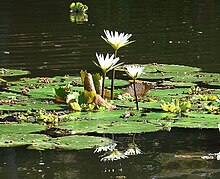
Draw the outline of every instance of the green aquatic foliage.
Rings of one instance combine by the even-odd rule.
[[[72,4],[71,2],[70,9],[70,21],[73,22],[80,23],[88,21],[88,14],[86,14],[87,9],[88,11],[88,6],[83,4],[80,2],[73,2]]]
[[[61,102],[65,103],[67,97],[70,93],[71,92],[70,90],[70,86],[68,83],[67,85],[57,88],[53,88],[54,94],[57,102]]]
[[[25,70],[20,70],[10,69],[0,68],[0,77],[6,77],[17,76],[21,76],[25,75],[30,74],[30,72]]]
[[[113,141],[107,138],[90,136],[68,136],[57,138],[51,138],[46,135],[40,134],[15,134],[17,135],[11,134],[0,134],[0,147],[15,147],[22,146],[27,147],[27,149],[43,150],[50,149],[71,150],[92,149],[96,147],[101,146],[109,145]]]
[[[168,112],[177,113],[188,112],[191,107],[191,102],[189,100],[185,101],[180,101],[177,99],[172,100],[171,102],[167,102],[163,101],[162,102],[161,106],[163,110]]]
[[[72,13],[81,14],[85,13],[88,9],[88,6],[81,3],[82,2],[77,2],[75,3],[74,1],[72,4],[71,2],[70,9],[71,9],[70,12]]]
[[[215,101],[219,99],[219,96],[217,95],[207,94],[209,95],[198,95],[194,97],[197,99],[203,101]]]
[[[145,64],[143,70],[145,75],[144,80],[148,78],[155,84],[152,87],[146,90],[138,97],[139,111],[133,110],[135,107],[133,93],[126,88],[130,84],[128,80],[116,79],[114,84],[118,89],[114,91],[114,96],[118,95],[117,99],[107,102],[114,106],[116,110],[109,110],[100,103],[95,103],[99,100],[100,82],[101,79],[99,74],[91,75],[95,91],[91,91],[85,90],[85,85],[81,77],[67,76],[24,78],[14,81],[7,82],[4,78],[2,83],[0,83],[2,91],[0,93],[0,119],[1,123],[0,128],[2,140],[0,145],[5,147],[16,146],[25,146],[31,149],[65,149],[69,150],[78,149],[78,143],[84,145],[80,148],[90,148],[94,147],[95,141],[106,140],[108,138],[94,138],[90,135],[117,134],[124,134],[148,132],[155,132],[161,130],[166,130],[170,131],[173,127],[186,128],[204,128],[219,129],[220,122],[219,118],[220,110],[219,97],[220,93],[220,89],[212,89],[212,86],[206,84],[218,82],[218,74],[211,75],[200,71],[194,67],[190,68],[182,66],[154,64],[150,65]],[[70,131],[69,136],[64,136],[52,138],[48,137],[50,133],[39,133],[46,129],[46,131],[54,127],[58,130]],[[105,86],[109,88],[112,81],[106,78]],[[57,103],[54,96],[58,96],[65,103]],[[172,80],[181,76],[184,80]],[[199,81],[205,77],[210,81]],[[192,78],[183,78],[185,76],[195,76]],[[103,146],[101,142],[96,145]],[[135,150],[133,145],[131,153]],[[17,140],[14,135],[19,135]],[[25,135],[31,135],[27,139]],[[31,136],[37,138],[31,140]],[[145,81],[140,83],[150,83]],[[11,138],[6,136],[10,134]],[[78,139],[82,136],[83,139]]]

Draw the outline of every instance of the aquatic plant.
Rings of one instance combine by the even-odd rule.
[[[131,34],[120,33],[116,31],[115,32],[107,30],[104,30],[105,35],[106,37],[101,36],[101,38],[105,40],[107,43],[113,47],[114,51],[115,58],[117,57],[117,53],[118,49],[122,47],[130,44],[136,41],[129,41],[129,38],[133,35]],[[115,73],[115,69],[114,67],[112,71],[112,75],[111,92],[111,98],[113,101],[114,97],[114,83]]]
[[[88,11],[88,6],[81,3],[82,2],[76,2],[78,3],[73,2],[72,4],[71,2],[70,9],[71,9],[70,12],[71,12],[70,14],[70,18],[71,22],[76,22],[78,23],[88,21],[88,15],[86,13],[87,9]]]
[[[105,83],[106,73],[111,70],[120,65],[121,65],[121,63],[117,64],[117,63],[119,60],[119,58],[115,58],[114,54],[113,53],[110,57],[108,53],[107,54],[105,58],[103,54],[98,55],[96,52],[96,56],[98,60],[99,65],[94,61],[93,61],[95,65],[99,67],[102,71],[103,72],[102,85],[102,91],[101,95],[103,99],[104,97],[104,87]]]
[[[189,100],[185,101],[179,101],[179,99],[172,99],[172,101],[171,102],[167,102],[167,103],[164,101],[163,100],[161,106],[163,110],[168,112],[177,113],[188,112],[191,107],[191,102]]]
[[[88,6],[81,3],[82,2],[77,2],[75,3],[74,1],[72,4],[71,2],[70,9],[71,9],[70,12],[72,13],[81,14],[85,13],[88,9]]]
[[[126,66],[127,70],[128,71],[126,71],[129,76],[133,79],[134,93],[135,98],[136,102],[136,106],[137,110],[139,110],[138,103],[137,95],[136,90],[135,81],[142,73],[144,68],[139,65],[128,65]]]

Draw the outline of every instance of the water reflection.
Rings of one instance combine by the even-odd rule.
[[[0,3],[0,20],[1,24],[0,37],[0,49],[2,66],[6,68],[24,68],[32,71],[34,76],[42,75],[40,76],[71,74],[78,74],[80,69],[89,69],[90,72],[97,71],[92,62],[95,52],[102,53],[110,53],[111,49],[104,44],[100,37],[104,29],[110,29],[122,32],[128,32],[133,34],[136,43],[129,47],[123,48],[119,56],[121,60],[127,63],[170,63],[201,67],[207,71],[219,71],[220,68],[218,48],[219,40],[219,23],[220,1],[197,1],[187,0],[179,2],[173,0],[157,1],[151,0],[135,2],[131,0],[127,1],[123,0],[117,3],[109,1],[105,3],[100,0],[95,2],[89,1],[85,3],[89,6],[89,22],[79,26],[75,23],[71,23],[69,19],[69,7],[71,2],[64,2],[56,0],[52,3],[41,0],[32,2],[24,0],[17,2],[3,0]],[[46,40],[50,40],[54,45],[50,44],[39,45]],[[80,36],[83,38],[76,41],[76,36]],[[44,34],[49,34],[50,36],[46,38]]]
[[[0,149],[0,178],[6,178],[10,175],[18,176],[20,178],[27,178],[31,177],[36,178],[115,178],[133,178],[137,179],[148,178],[180,178],[195,177],[220,178],[220,165],[218,160],[203,160],[200,156],[219,152],[219,141],[220,143],[219,132],[216,130],[202,130],[196,129],[192,130],[184,129],[172,129],[172,132],[160,132],[143,134],[141,135],[136,133],[135,142],[142,151],[142,155],[129,156],[128,158],[111,162],[104,162],[100,161],[100,153],[93,153],[93,150],[75,151],[38,151],[26,150],[22,148],[8,149]],[[127,144],[131,142],[132,136],[115,135],[115,139],[118,143],[118,148],[120,151],[126,148]],[[192,136],[192,131],[194,135]]]

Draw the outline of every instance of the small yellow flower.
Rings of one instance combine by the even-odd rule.
[[[114,54],[110,56],[107,52],[107,54],[105,58],[103,54],[98,55],[96,52],[96,56],[98,60],[99,65],[98,63],[97,65],[97,63],[93,61],[95,65],[102,69],[103,73],[106,73],[116,67],[120,65],[121,65],[121,63],[116,65],[116,64],[119,60],[119,58],[114,58]]]
[[[139,65],[128,65],[126,66],[127,70],[128,71],[126,71],[129,76],[134,80],[138,78],[142,73],[144,69],[144,67],[142,67]]]
[[[134,42],[136,41],[131,41],[127,40],[132,36],[132,34],[118,33],[116,30],[115,32],[107,30],[104,30],[104,32],[106,36],[106,38],[102,36],[101,37],[116,50],[117,50],[122,47]]]

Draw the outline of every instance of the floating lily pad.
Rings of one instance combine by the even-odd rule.
[[[214,73],[210,73],[198,72],[196,73],[192,73],[183,75],[179,76],[181,75],[175,76],[175,77],[171,79],[171,81],[188,82],[206,82],[204,83],[213,82],[220,81],[220,74]]]
[[[37,124],[26,123],[22,124],[13,124],[15,123],[11,124],[11,123],[9,124],[0,124],[0,133],[3,134],[26,134],[41,130],[44,130],[45,128],[45,126]]]
[[[136,108],[136,103],[134,101],[124,100],[114,100],[114,105],[121,107],[134,108]],[[160,104],[159,102],[147,102],[143,101],[145,102],[139,102],[138,104],[140,108],[156,109],[161,109]]]
[[[72,150],[89,149],[97,147],[104,146],[108,145],[112,143],[112,140],[107,138],[102,137],[86,136],[69,136],[58,138],[51,138],[45,135],[39,134],[15,134],[17,135],[11,134],[1,134],[0,137],[0,147],[10,147],[25,146],[29,149],[43,150],[48,149],[55,149]]]
[[[178,118],[176,122],[171,125],[172,127],[176,127],[193,128],[214,128],[218,129],[219,128],[218,125],[220,122],[220,120],[219,115],[212,114],[196,113],[189,113],[188,116],[184,117],[182,117]]]
[[[0,134],[0,147],[10,147],[25,146],[29,146],[38,143],[46,143],[43,141],[48,141],[49,139],[49,137],[45,135],[35,134]]]
[[[154,66],[147,64],[140,64],[143,68],[144,66],[144,70],[143,70],[145,73],[148,72],[146,73],[151,72],[157,72],[157,70]],[[126,66],[129,65],[128,63],[127,65],[123,65],[116,68],[117,71],[121,71],[125,72],[126,70]]]
[[[51,139],[51,143],[52,141],[55,145],[56,150],[57,149],[70,150],[77,150],[86,149],[90,149],[98,147],[110,145],[110,144],[114,142],[110,139],[102,137],[87,136],[83,136],[84,135],[80,136],[67,136],[56,139],[56,138]]]
[[[153,89],[148,91],[147,95],[150,97],[157,97],[162,100],[167,101],[171,101],[171,99],[176,98],[180,98],[188,96],[188,94],[187,94],[190,88],[176,88],[172,89]]]
[[[184,72],[182,73],[189,72],[193,72],[200,71],[201,69],[197,67],[193,67],[181,65],[174,65],[170,64],[172,65],[166,64],[155,64],[157,65],[153,65],[158,71],[165,72]]]
[[[18,76],[30,74],[30,72],[25,70],[18,70],[8,69],[0,68],[0,76],[4,76],[2,77],[9,76]]]
[[[65,126],[61,126],[59,127],[75,131],[80,131],[88,133],[98,133],[105,134],[109,133],[118,134],[139,133],[146,132],[152,132],[157,131],[161,129],[161,127],[153,124],[146,123],[143,121],[130,121],[128,122],[123,120],[119,121],[113,121],[115,120],[110,121],[98,120],[93,120],[89,121],[85,120],[79,121],[81,120],[77,121],[67,122],[66,121]]]
[[[161,80],[170,79],[178,75],[177,73],[163,73],[157,72],[159,73],[144,73],[139,76],[140,79],[147,80]]]
[[[125,111],[127,110],[117,110],[113,111],[103,111],[95,113],[93,112],[81,112],[73,113],[68,115],[68,118],[76,121],[67,122],[59,127],[75,131],[81,131],[82,133],[86,132],[107,133],[132,133],[151,132],[156,131],[161,129],[161,127],[153,124],[145,123],[141,116],[141,112],[139,111],[129,111],[133,114],[128,118],[123,118],[123,114],[128,111]]]
[[[187,82],[176,82],[168,81],[165,81],[159,85],[166,86],[181,87],[189,87],[196,86],[196,84],[195,83]]]
[[[214,82],[208,82],[207,84],[209,85],[216,86],[220,87],[220,79],[217,83],[216,81]]]

